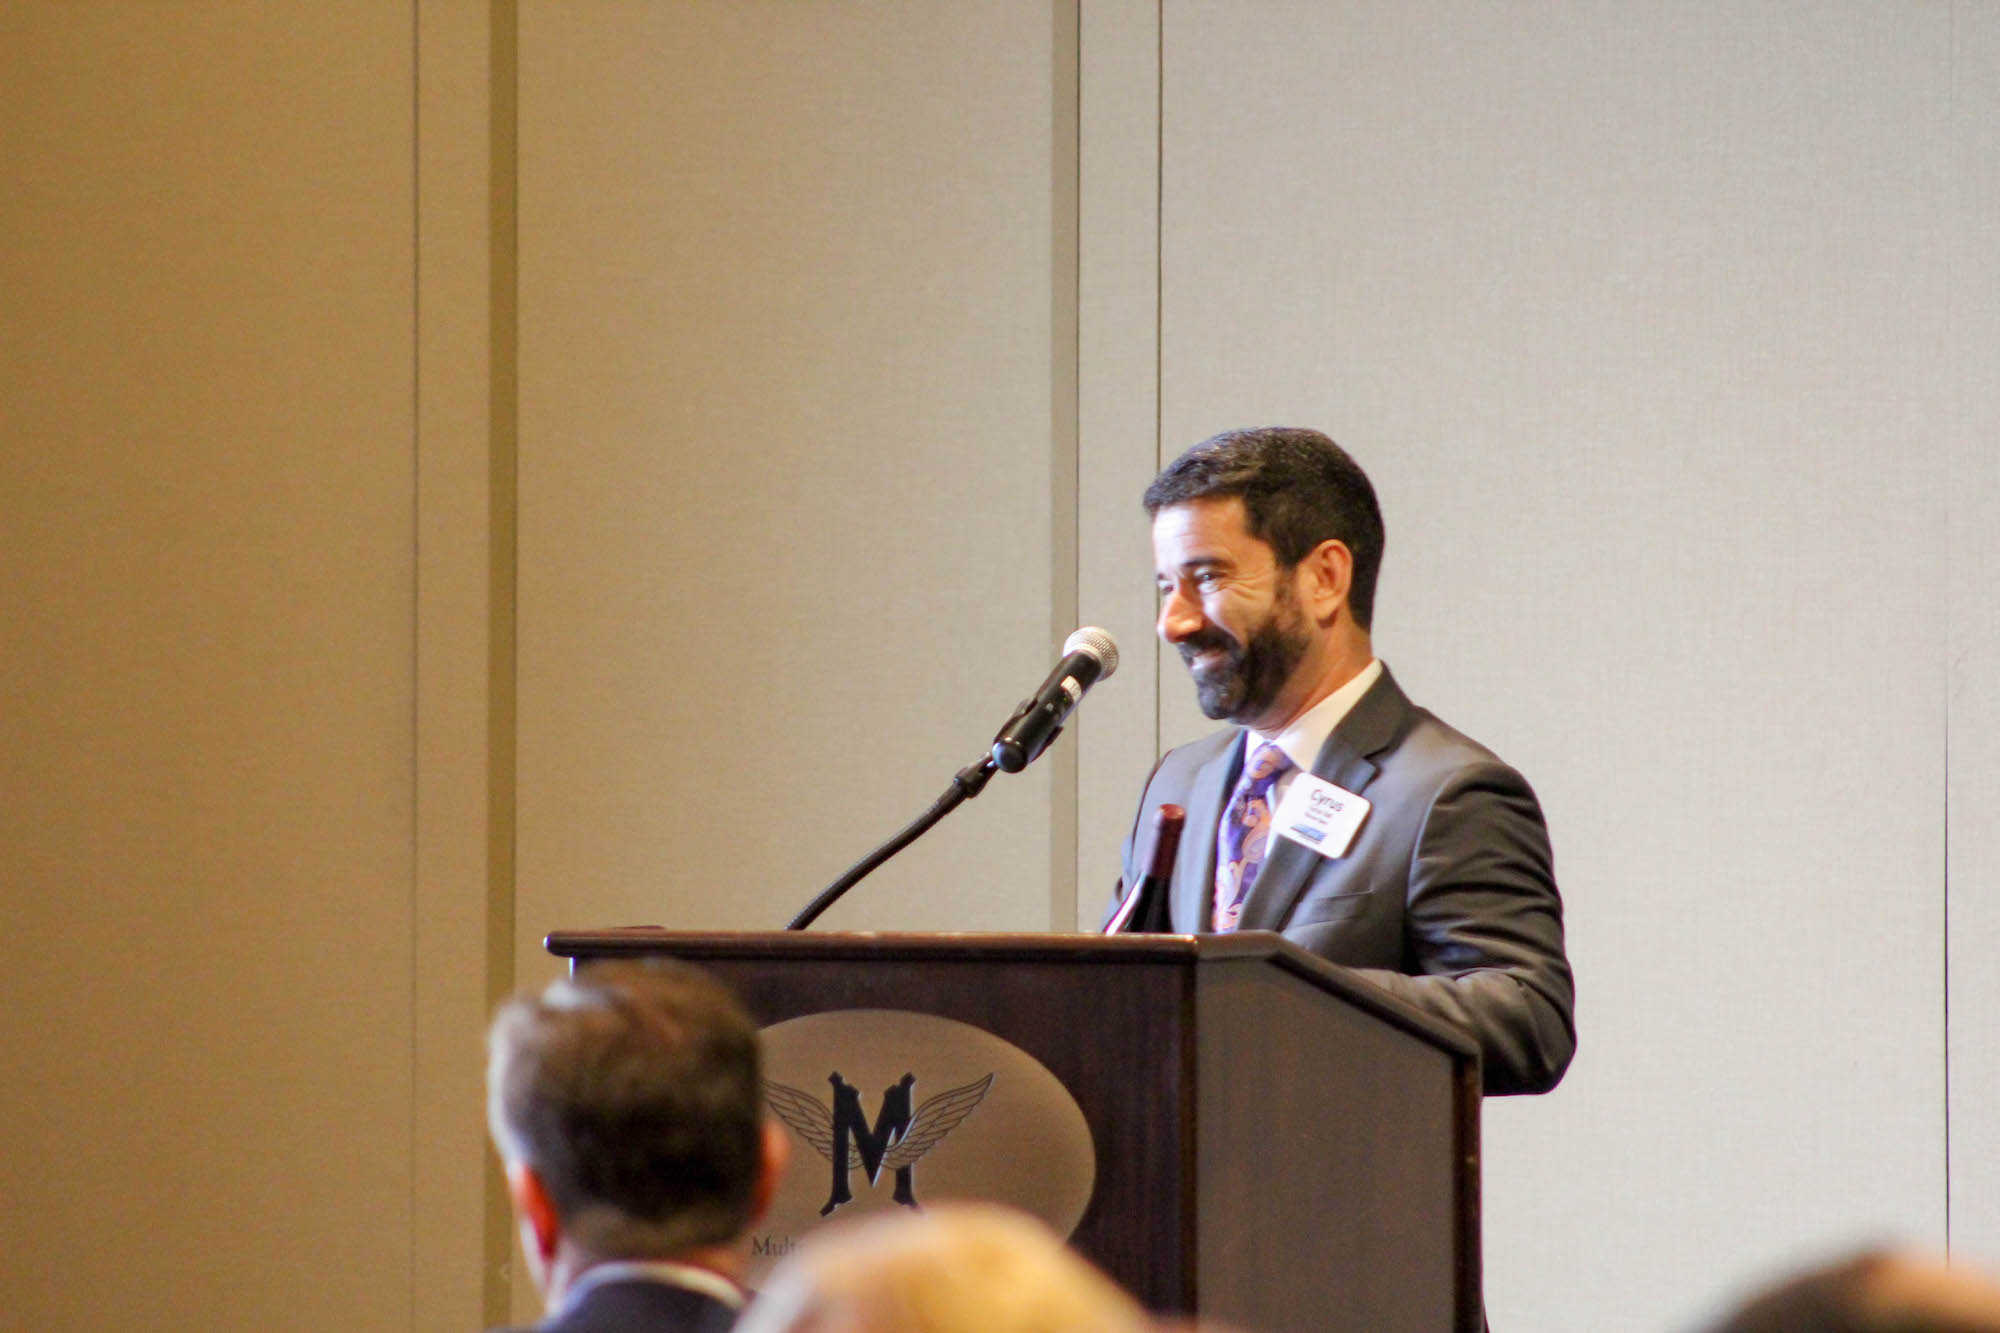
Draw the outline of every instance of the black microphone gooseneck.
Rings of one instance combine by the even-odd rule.
[[[824,890],[787,925],[786,930],[803,930],[861,879],[913,842],[966,800],[979,794],[998,767],[988,755],[954,775],[952,784],[924,814],[841,876]]]
[[[1019,771],[1045,751],[1084,692],[1097,681],[1111,676],[1119,660],[1115,640],[1102,629],[1087,627],[1075,631],[1064,644],[1065,656],[1034,696],[1025,701],[1002,728],[989,753],[955,774],[951,785],[925,813],[838,878],[792,919],[786,930],[804,930],[861,879],[923,835],[966,800],[979,795],[996,770]]]

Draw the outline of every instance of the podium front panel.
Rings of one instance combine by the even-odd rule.
[[[722,978],[768,1030],[817,1014],[839,1020],[845,1031],[922,1032],[924,1020],[968,1025],[1041,1067],[1008,1077],[1053,1077],[1083,1115],[1096,1170],[1070,1242],[1154,1310],[1209,1315],[1263,1333],[1333,1333],[1390,1328],[1478,1330],[1477,1051],[1464,1036],[1273,936],[1069,936],[684,933],[634,929],[551,934],[550,951],[579,963],[601,958],[667,956],[697,963]],[[847,1097],[846,1120],[886,1169],[852,1172],[851,1201],[827,1195],[828,1210],[882,1206],[893,1180],[866,1122],[895,1111],[897,1070],[909,1074],[918,1094],[979,1094],[980,1070],[927,1071],[887,1049],[868,1053],[866,1087],[808,1059],[793,1078],[791,1123],[822,1143],[794,1154],[793,1172],[832,1173],[825,1097]],[[975,1152],[999,1120],[972,1110],[949,1144],[951,1153]],[[926,1168],[915,1191],[921,1203],[953,1197],[934,1188],[950,1173]],[[765,1236],[767,1262],[794,1242]]]

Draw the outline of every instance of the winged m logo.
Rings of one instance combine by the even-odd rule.
[[[823,1217],[853,1199],[848,1176],[856,1167],[865,1170],[871,1188],[885,1168],[895,1174],[894,1202],[915,1208],[914,1175],[916,1163],[971,1114],[990,1089],[995,1076],[990,1073],[975,1082],[937,1094],[912,1109],[915,1076],[909,1072],[884,1092],[880,1111],[871,1126],[857,1090],[836,1071],[828,1075],[833,1091],[832,1108],[811,1093],[767,1080],[764,1084],[765,1099],[779,1119],[830,1163],[832,1184],[828,1200],[819,1211]]]

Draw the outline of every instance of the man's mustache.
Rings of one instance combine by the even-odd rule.
[[[1182,640],[1176,645],[1185,665],[1192,666],[1195,656],[1203,652],[1219,652],[1233,659],[1239,651],[1237,643],[1219,630],[1211,628],[1197,631]]]

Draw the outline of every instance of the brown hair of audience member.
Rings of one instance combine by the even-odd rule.
[[[490,1131],[505,1166],[529,1258],[546,1289],[553,1269],[557,1285],[590,1263],[616,1259],[657,1259],[730,1248],[767,1205],[784,1158],[784,1134],[764,1117],[758,1041],[754,1024],[732,996],[706,974],[684,963],[654,962],[595,964],[500,1008],[489,1031],[488,1112]]]
[[[917,1213],[898,1210],[827,1227],[808,1238],[800,1250],[777,1267],[737,1328],[737,1333],[1150,1333],[1152,1322],[1134,1299],[1064,1245],[1050,1229],[1028,1216],[998,1206],[945,1204]]]
[[[1803,1273],[1754,1297],[1706,1333],[2000,1333],[2000,1286],[1987,1276],[1920,1255],[1876,1249]]]

